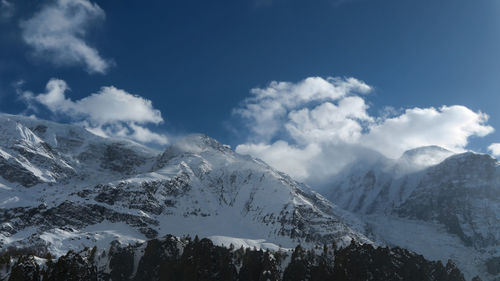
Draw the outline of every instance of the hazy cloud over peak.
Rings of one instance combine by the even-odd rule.
[[[488,116],[481,112],[475,112],[464,106],[455,105],[453,106],[443,106],[439,108],[430,107],[428,108],[416,108],[406,109],[404,113],[398,116],[391,118],[383,118],[377,123],[369,126],[369,132],[363,136],[362,143],[375,149],[392,158],[398,157],[406,150],[417,147],[429,145],[437,145],[456,152],[464,150],[468,142],[468,138],[472,136],[477,136],[481,137],[489,134],[494,131],[493,127],[486,124],[488,120]]]
[[[409,108],[398,114],[383,114],[379,116],[373,116],[368,113],[368,106],[362,94],[371,91],[372,87],[354,78],[347,79],[311,77],[297,83],[283,82],[272,82],[267,88],[251,89],[251,96],[243,101],[240,107],[234,110],[235,114],[242,117],[250,130],[248,141],[235,147],[237,152],[258,157],[275,167],[299,179],[320,185],[353,160],[366,154],[375,155],[379,153],[390,158],[397,158],[408,149],[430,145],[438,145],[456,152],[465,150],[470,136],[486,136],[495,130],[487,124],[488,116],[481,112],[475,112],[462,105],[422,108]]]

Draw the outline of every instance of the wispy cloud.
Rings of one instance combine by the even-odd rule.
[[[110,61],[101,57],[97,49],[89,45],[86,41],[87,30],[90,25],[100,23],[105,19],[105,13],[98,5],[86,0],[57,0],[44,6],[29,19],[21,22],[22,36],[24,41],[33,48],[34,55],[48,60],[56,65],[84,65],[89,73],[105,73],[111,65]]]
[[[9,20],[14,15],[15,9],[15,5],[7,0],[0,0],[0,20],[2,21]]]

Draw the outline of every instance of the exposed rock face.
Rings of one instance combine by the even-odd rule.
[[[41,180],[30,172],[30,171],[25,168],[19,163],[13,161],[9,162],[9,160],[4,158],[0,158],[0,175],[9,182],[18,183],[26,187],[29,187],[41,183]]]
[[[149,218],[118,212],[96,204],[79,204],[66,201],[52,208],[47,208],[44,204],[34,208],[18,208],[6,210],[0,217],[3,221],[10,221],[10,228],[5,230],[5,233],[13,235],[24,229],[31,227],[36,227],[41,231],[47,231],[59,228],[72,232],[87,226],[104,222],[102,221],[117,222],[123,222],[131,226],[136,228],[148,238],[154,238],[158,233],[149,227],[159,224],[158,222]],[[32,242],[36,241],[36,235],[29,238]]]
[[[498,275],[500,272],[500,257],[492,257],[494,258],[490,258],[486,263],[487,271],[492,275]]]
[[[448,231],[460,237],[465,244],[478,248],[500,245],[500,217],[498,213],[500,206],[500,169],[496,160],[487,155],[476,154],[470,152],[451,157],[439,164],[428,169],[412,195],[400,206],[395,210],[399,215],[428,221],[435,220],[446,226]]]
[[[390,213],[395,207],[405,202],[415,189],[421,179],[427,168],[434,166],[453,154],[452,152],[436,146],[428,146],[407,151],[400,158],[395,160],[387,158],[374,152],[365,159],[355,162],[344,169],[336,178],[329,189],[322,191],[326,196],[341,207],[352,212],[364,214],[379,213]]]
[[[452,155],[437,163],[435,160],[446,154],[443,150],[431,147],[408,151],[398,161],[381,158],[375,162],[357,163],[348,168],[327,193],[329,198],[335,203],[364,217],[369,226],[376,217],[393,218],[391,227],[375,227],[371,230],[373,239],[380,239],[390,244],[402,246],[434,258],[438,256],[443,260],[454,258],[460,266],[469,267],[467,274],[481,274],[484,280],[492,280],[500,275],[491,261],[500,254],[500,165],[495,159],[488,155],[469,152]],[[416,227],[419,223],[424,227],[431,225],[438,235],[429,233],[428,239],[448,241],[456,238],[460,240],[454,248],[444,243],[436,246],[443,247],[439,250],[433,246],[417,245],[403,240],[419,239],[418,228],[414,232],[414,236],[399,239],[398,234],[402,229],[412,225]],[[415,163],[415,159],[431,159],[426,168],[413,168],[407,163]],[[484,268],[488,268],[488,274]]]

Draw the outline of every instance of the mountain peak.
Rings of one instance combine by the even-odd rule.
[[[218,141],[203,134],[190,134],[180,139],[171,146],[175,147],[184,152],[198,153],[204,151],[208,149],[213,149],[221,151],[229,151],[231,150],[230,146],[219,143]]]
[[[216,154],[216,157],[220,157],[223,155],[232,154],[234,153],[229,146],[220,143],[214,139],[202,134],[190,134],[179,139],[165,150],[165,152],[160,155],[157,160],[152,169],[157,169],[161,168],[166,165],[167,162],[176,157],[184,155],[196,155],[209,153],[213,155]]]
[[[418,169],[435,165],[441,162],[455,153],[442,147],[435,145],[430,146],[424,146],[415,148],[405,151],[398,161],[400,163],[405,163],[413,167],[418,170]]]
[[[437,145],[429,145],[427,146],[423,146],[414,148],[407,150],[403,153],[403,156],[406,155],[410,156],[413,155],[417,154],[433,152],[452,153],[451,151],[447,149]]]
[[[42,142],[31,130],[22,124],[6,115],[0,115],[0,131],[2,135],[2,139],[5,141],[12,141],[16,143],[22,141],[32,143],[38,143]]]
[[[456,154],[450,157],[443,161],[443,165],[451,165],[466,166],[471,168],[480,167],[486,165],[494,167],[498,164],[497,159],[488,154],[483,153],[479,153],[471,151],[467,151],[467,152]]]

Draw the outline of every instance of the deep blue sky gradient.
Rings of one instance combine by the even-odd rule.
[[[73,90],[68,95],[73,99],[79,99],[97,91],[100,87],[111,85],[152,100],[155,108],[160,109],[167,122],[158,129],[173,133],[201,132],[233,145],[245,138],[244,132],[235,135],[227,126],[239,127],[231,119],[231,110],[247,96],[251,88],[265,85],[272,80],[287,81],[298,81],[310,76],[351,76],[362,80],[376,89],[368,98],[373,115],[387,105],[396,108],[423,107],[459,104],[488,113],[491,117],[489,124],[500,131],[500,2],[496,0],[347,0],[340,3],[328,0],[192,1],[126,1],[110,0],[96,2],[107,12],[103,26],[94,27],[87,41],[97,48],[104,58],[112,58],[116,65],[105,75],[89,74],[81,67],[56,67],[29,55],[29,49],[20,38],[19,20],[30,17],[44,1],[19,1],[16,15],[10,21],[0,23],[0,112],[18,113],[26,109],[12,86],[18,80],[25,80],[23,88],[37,93],[42,92],[47,81],[53,77],[65,80]],[[488,143],[500,141],[500,133],[496,132],[483,139],[473,139],[470,148],[484,152]]]

